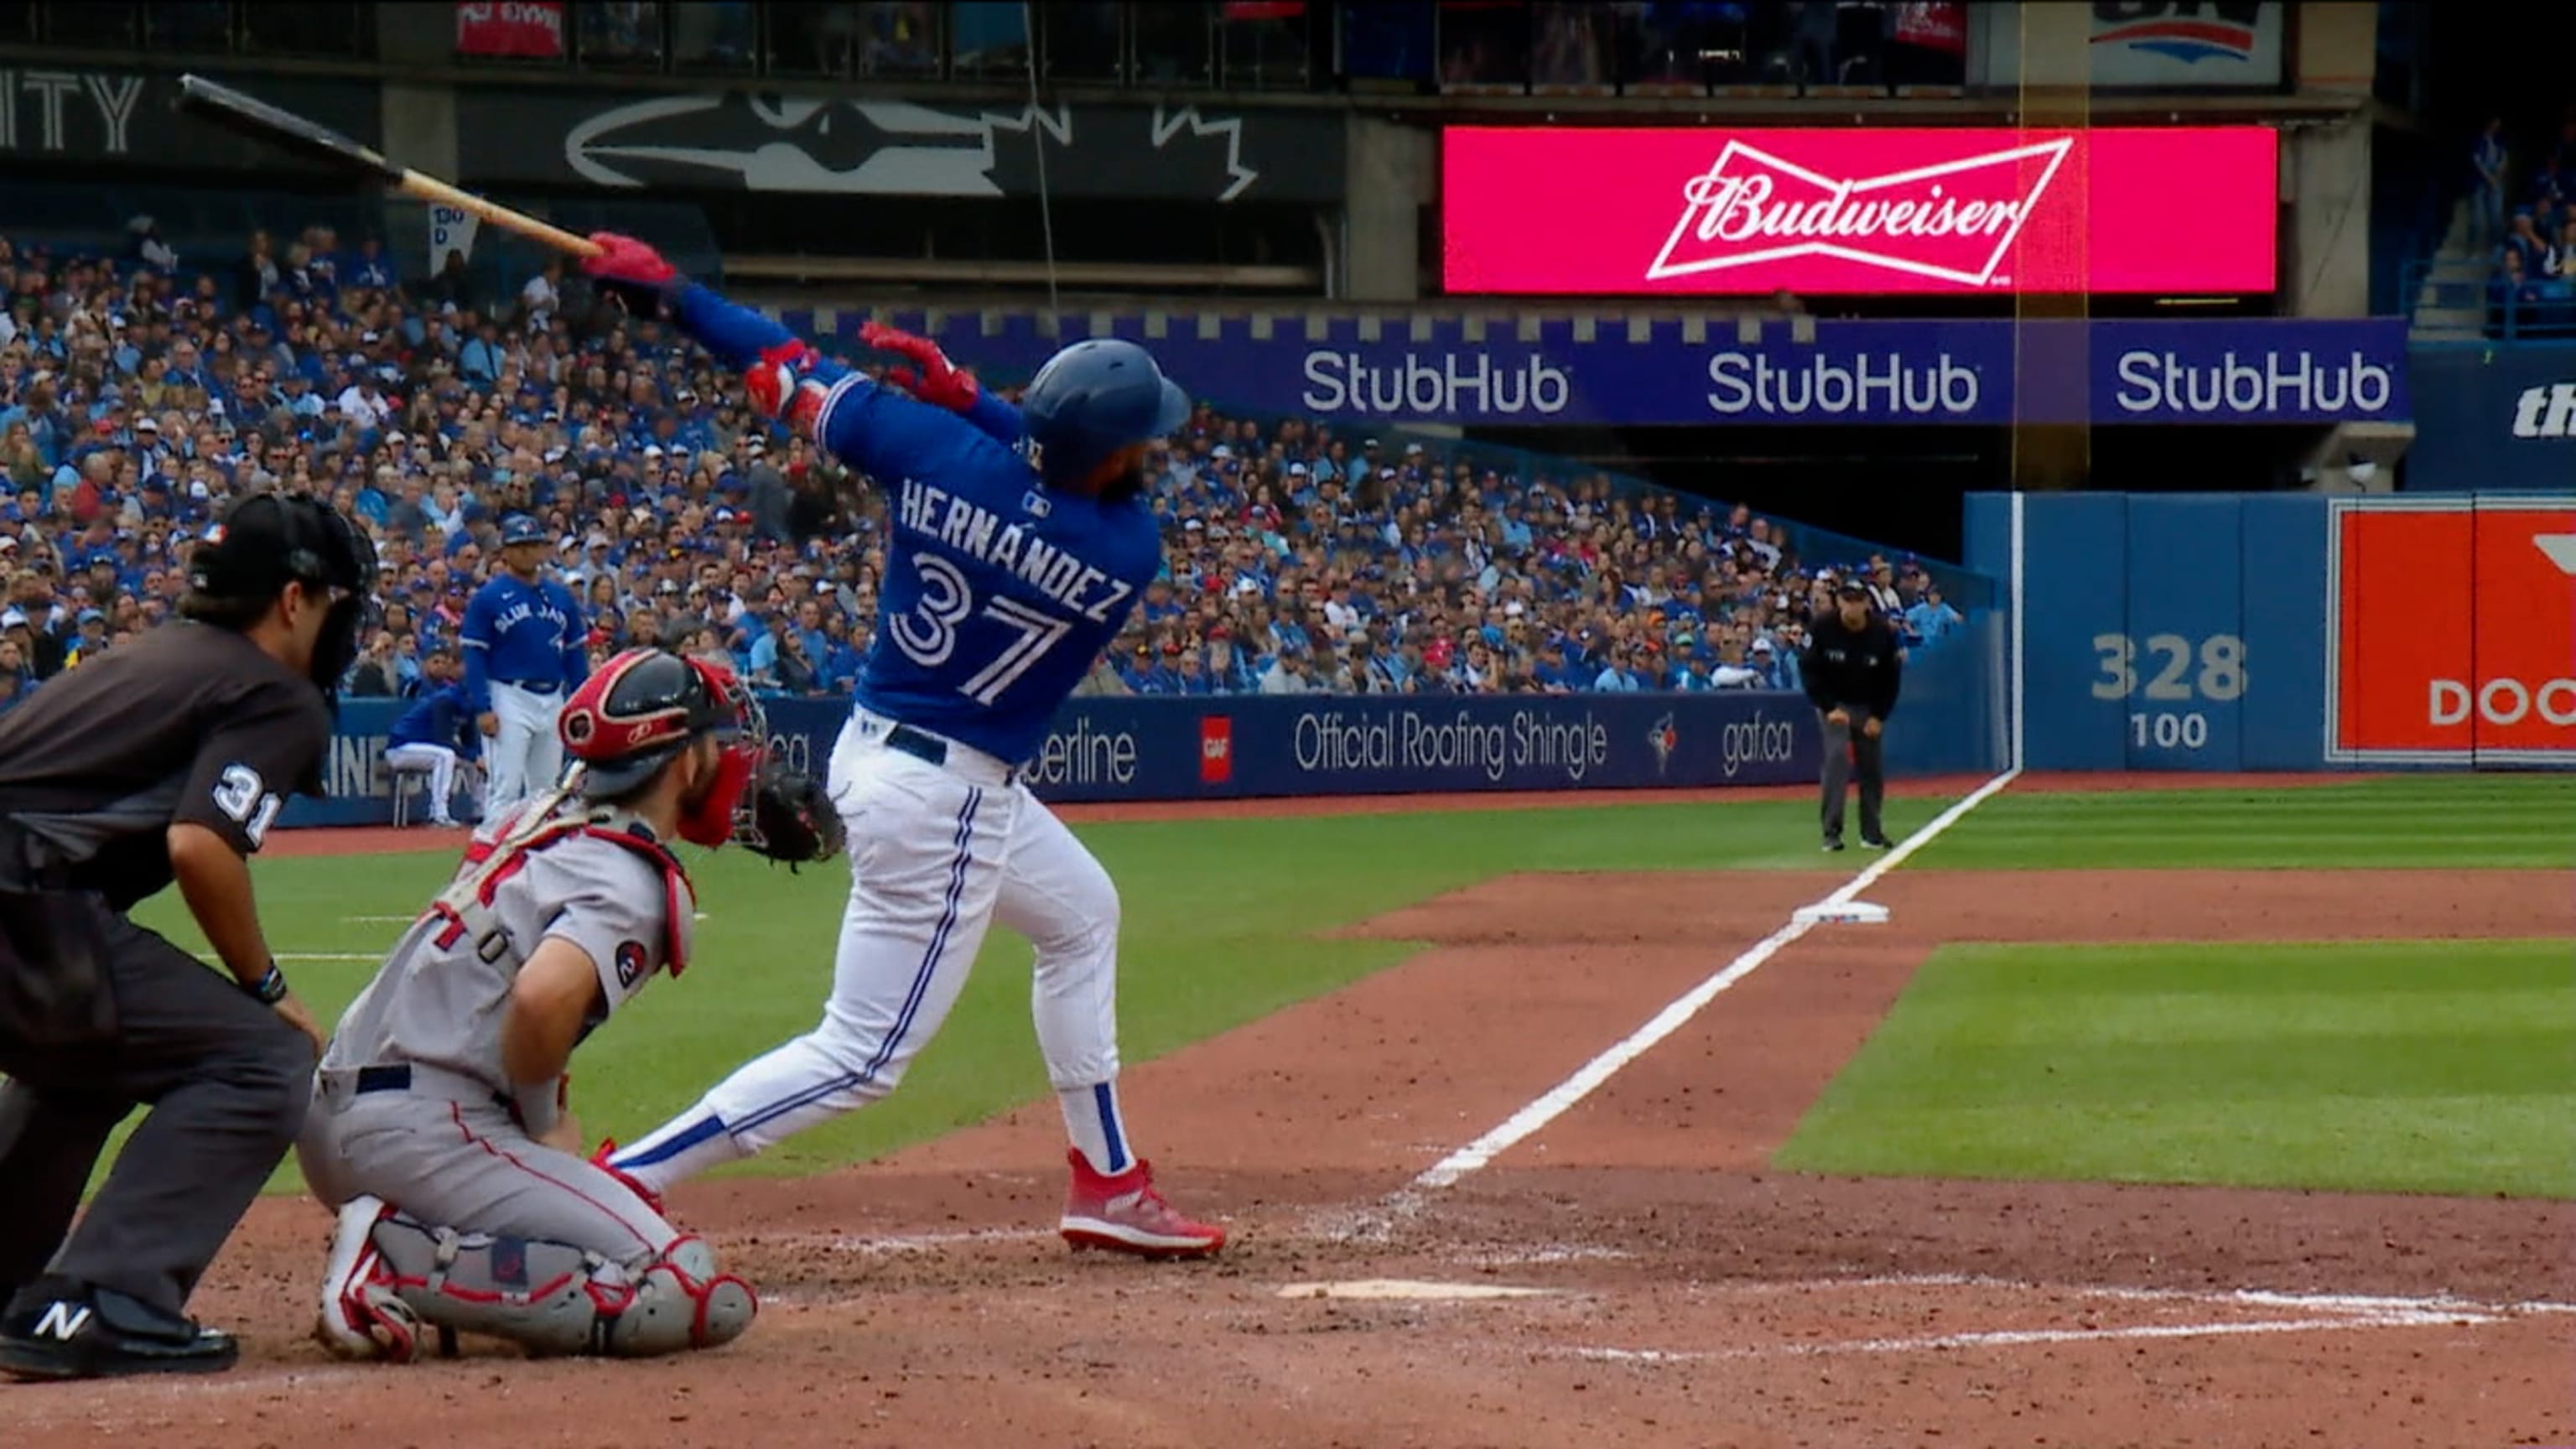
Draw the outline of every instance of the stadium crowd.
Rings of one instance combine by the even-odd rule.
[[[344,687],[353,696],[409,695],[454,674],[457,633],[469,595],[493,567],[498,521],[524,511],[559,541],[552,567],[584,603],[594,655],[648,641],[720,658],[769,692],[824,696],[848,690],[875,618],[882,520],[870,490],[747,413],[738,386],[675,334],[631,318],[553,265],[512,296],[483,297],[459,257],[428,279],[404,279],[371,238],[350,245],[318,226],[285,243],[263,232],[218,266],[175,256],[147,217],[135,219],[124,256],[50,255],[0,242],[0,467],[9,481],[0,509],[0,706],[172,615],[190,541],[235,492],[272,486],[321,490],[368,522],[385,562],[381,620]],[[1798,558],[1786,530],[1736,509],[1453,444],[1347,435],[1321,423],[1227,418],[1204,406],[1168,451],[1153,498],[1167,535],[1168,568],[1085,693],[1457,692],[1794,688],[1804,619],[1825,603],[1833,571]],[[1919,566],[1874,557],[1850,560],[1916,644],[1941,638],[1962,620]]]
[[[2471,244],[2485,248],[2490,262],[2486,297],[2492,326],[2500,328],[2509,316],[2518,329],[2551,334],[2576,333],[2576,103],[2570,103],[2556,140],[2519,164],[2510,149],[2501,118],[2491,120],[2473,145],[2470,226]],[[2527,186],[2514,186],[2515,171],[2528,172]]]

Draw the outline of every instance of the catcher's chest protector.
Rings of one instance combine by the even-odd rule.
[[[659,871],[665,895],[665,956],[674,979],[684,970],[694,914],[694,890],[683,866],[641,821],[625,811],[587,808],[567,795],[543,803],[491,841],[477,840],[466,850],[463,868],[427,912],[445,923],[432,942],[441,950],[453,950],[461,941],[473,941],[476,955],[489,964],[512,952],[512,940],[493,909],[500,888],[524,867],[531,855],[581,836],[605,841],[632,852]]]

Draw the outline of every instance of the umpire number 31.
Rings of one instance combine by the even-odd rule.
[[[2148,636],[2142,642],[2126,634],[2104,633],[2090,641],[2097,652],[2100,674],[2090,688],[2094,699],[2121,700],[2137,697],[2153,701],[2234,701],[2243,695],[2247,682],[2245,642],[2233,634],[2212,634],[2201,641],[2196,651],[2187,637],[2167,632]]]

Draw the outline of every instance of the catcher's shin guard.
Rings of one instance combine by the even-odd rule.
[[[697,1237],[682,1237],[651,1258],[626,1268],[566,1243],[439,1230],[395,1212],[378,1221],[371,1238],[390,1271],[393,1290],[420,1321],[447,1329],[484,1334],[519,1343],[535,1356],[592,1355],[642,1357],[725,1344],[747,1331],[757,1313],[757,1298],[744,1279],[717,1271],[713,1252]]]

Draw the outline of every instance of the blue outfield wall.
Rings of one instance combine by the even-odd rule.
[[[2022,578],[2025,762],[2030,769],[2095,770],[2311,771],[2359,766],[2576,765],[2576,576],[2576,501],[2519,495],[2376,496],[2074,493],[2024,496]],[[2008,579],[2012,568],[2012,495],[1974,494],[1966,502],[1966,564]]]
[[[2023,612],[2025,765],[2033,770],[2313,770],[2325,767],[2326,499],[2310,496],[2076,493],[2024,496]],[[1966,501],[1967,562],[2010,576],[2011,495],[1975,494]]]
[[[1435,792],[1584,790],[1809,783],[1819,777],[1820,737],[1813,709],[1796,693],[1732,692],[1622,695],[1088,698],[1070,701],[1029,769],[1035,792],[1052,802],[1146,801]],[[1890,769],[1915,773],[1988,771],[1998,764],[1994,624],[1984,621],[1930,651],[1910,670],[1904,705],[1890,732]],[[327,800],[296,799],[282,815],[286,825],[379,825],[391,819],[391,794],[381,761],[395,702],[358,699],[345,704],[326,768]],[[842,700],[766,701],[774,751],[801,768],[821,771],[849,709]]]

